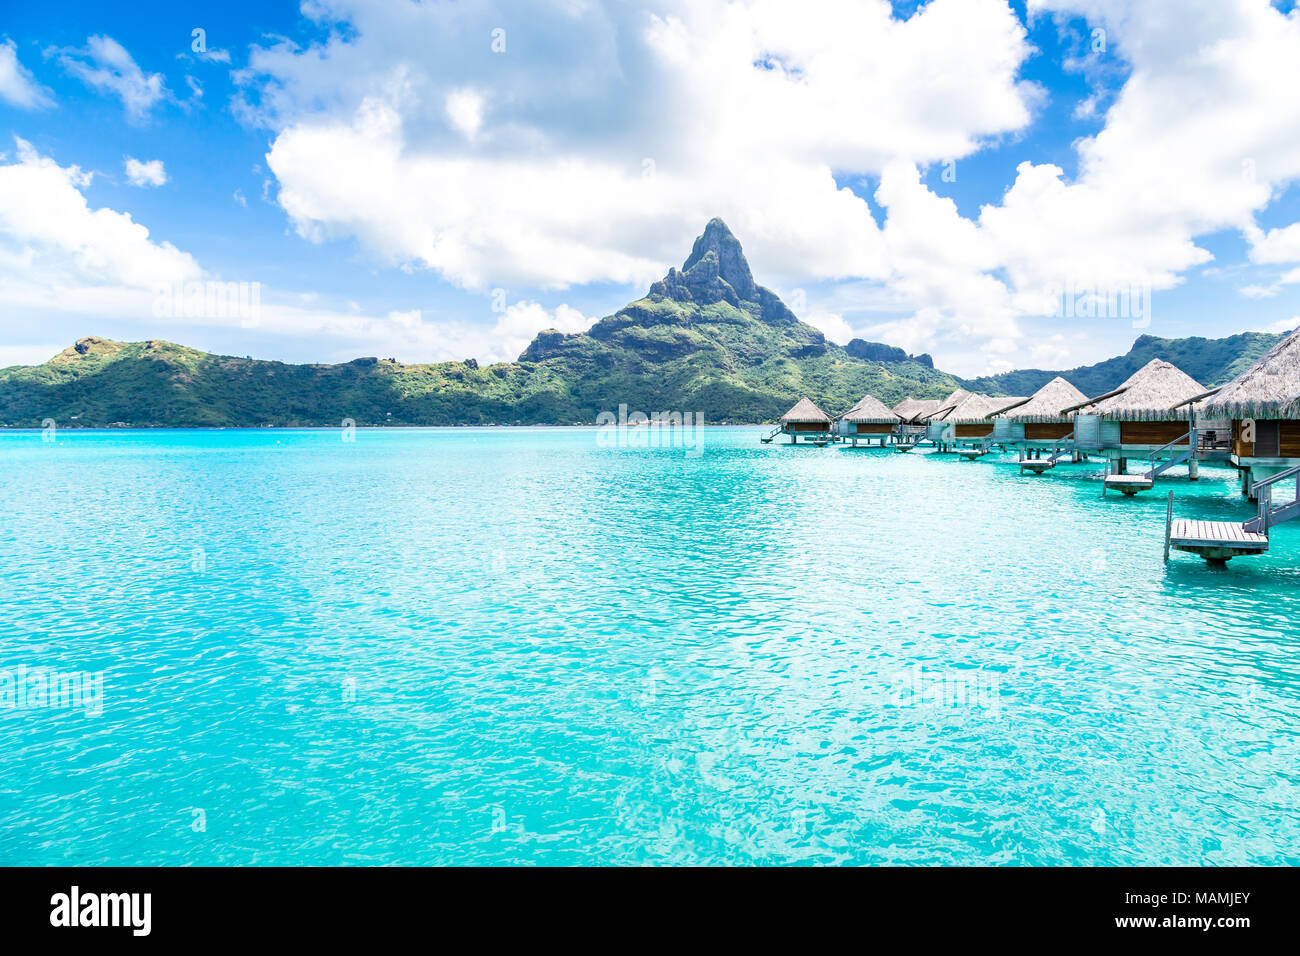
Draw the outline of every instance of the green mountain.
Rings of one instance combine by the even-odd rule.
[[[338,425],[345,417],[362,424],[588,423],[625,403],[631,412],[701,412],[707,422],[770,422],[806,394],[832,414],[846,410],[868,391],[891,404],[905,397],[941,397],[958,386],[957,378],[934,369],[928,358],[858,341],[851,352],[826,341],[822,333],[799,320],[773,292],[755,283],[739,243],[720,218],[707,224],[680,271],[673,268],[642,297],[579,335],[542,331],[516,362],[480,367],[474,361],[411,365],[369,358],[338,365],[296,365],[208,354],[162,341],[125,343],[87,337],[41,366],[0,369],[0,423],[33,427],[49,417],[61,425]]]
[[[1139,338],[1128,355],[1066,372],[1028,370],[964,381],[934,368],[931,357],[857,339],[841,348],[798,319],[773,292],[755,283],[739,242],[719,218],[708,223],[680,271],[673,268],[642,297],[578,335],[543,330],[515,362],[480,367],[475,361],[412,365],[366,357],[338,365],[298,365],[210,354],[159,340],[125,343],[93,337],[83,339],[42,365],[0,369],[0,424],[33,428],[50,418],[61,426],[337,426],[342,422],[403,425],[593,423],[601,412],[700,412],[708,422],[767,422],[775,419],[801,397],[808,396],[833,415],[847,409],[868,392],[892,405],[907,396],[935,399],[961,387],[997,395],[1028,395],[1060,373],[1090,395],[1110,390],[1153,357],[1165,357],[1208,386],[1228,380],[1281,337],[1249,332],[1220,340]]]
[[[1128,353],[1096,364],[1062,371],[1020,370],[968,380],[963,387],[977,391],[994,391],[1006,394],[1029,395],[1059,374],[1089,396],[1100,395],[1116,387],[1155,357],[1169,361],[1208,388],[1226,383],[1255,362],[1286,334],[1246,332],[1219,339],[1192,337],[1172,339],[1143,335],[1138,338]]]

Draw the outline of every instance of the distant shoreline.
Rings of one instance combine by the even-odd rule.
[[[531,430],[540,429],[603,429],[611,427],[633,429],[666,428],[670,429],[681,428],[760,428],[773,426],[776,421],[766,422],[737,423],[719,422],[693,424],[688,426],[671,423],[644,423],[637,425],[600,424],[590,423],[509,425],[491,424],[426,425],[352,425],[356,430],[428,430],[491,429]],[[242,425],[220,426],[158,425],[104,425],[88,426],[55,424],[58,431],[102,432],[153,431],[175,430],[180,431],[337,431],[350,426],[338,425]],[[41,426],[18,426],[0,425],[0,432],[26,432],[41,433],[45,429]]]

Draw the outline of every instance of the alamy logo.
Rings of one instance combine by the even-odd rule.
[[[68,893],[58,893],[51,897],[50,925],[56,927],[130,927],[134,936],[149,936],[151,929],[151,893],[81,893],[78,886],[73,885]]]
[[[11,670],[7,669],[0,670],[0,708],[18,710],[45,708],[60,709],[82,709],[87,716],[98,717],[103,713],[104,697],[104,672],[62,672],[43,667],[29,669],[25,664]]]

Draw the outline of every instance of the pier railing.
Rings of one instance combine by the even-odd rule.
[[[1243,524],[1244,531],[1267,534],[1270,527],[1296,517],[1300,515],[1300,466],[1296,466],[1252,483],[1252,492],[1258,497],[1258,516]],[[1272,502],[1273,486],[1283,481],[1295,480],[1295,498],[1274,508]]]
[[[1073,430],[1065,436],[1056,440],[1053,446],[1053,452],[1048,458],[1055,464],[1062,457],[1067,454],[1071,454],[1075,450],[1071,447],[1061,447],[1074,441],[1075,432]]]
[[[1194,429],[1190,429],[1187,433],[1157,449],[1148,455],[1151,466],[1145,476],[1153,479],[1170,468],[1178,464],[1191,459],[1196,440]],[[1174,447],[1185,442],[1188,444],[1188,452],[1171,457],[1169,461],[1157,464],[1157,458]]]

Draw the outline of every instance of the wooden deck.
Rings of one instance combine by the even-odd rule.
[[[1200,555],[1208,561],[1223,562],[1233,557],[1261,553],[1268,550],[1269,539],[1266,535],[1245,530],[1242,523],[1178,519],[1171,522],[1169,534],[1169,545],[1175,549]]]
[[[1045,471],[1054,467],[1057,463],[1052,459],[1024,459],[1019,462],[1020,471],[1030,470],[1035,474],[1041,474]]]
[[[1143,475],[1128,475],[1117,474],[1105,476],[1104,485],[1106,489],[1117,489],[1126,495],[1132,495],[1139,491],[1151,489],[1153,485],[1153,478]]]

